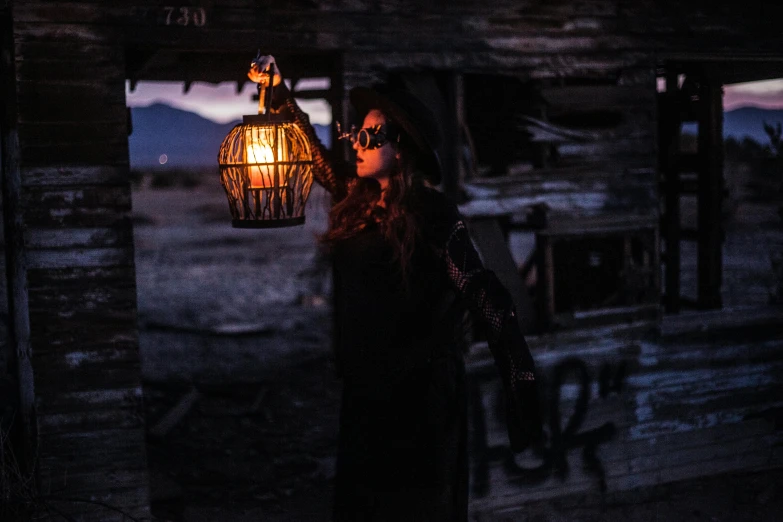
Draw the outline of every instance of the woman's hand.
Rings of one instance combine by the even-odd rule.
[[[250,63],[252,64],[248,73],[248,78],[252,81],[260,84],[265,87],[269,85],[269,67],[273,72],[273,87],[281,84],[282,78],[280,71],[276,65],[275,58],[271,55],[259,55]]]

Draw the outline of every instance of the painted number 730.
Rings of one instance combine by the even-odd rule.
[[[167,26],[174,25],[185,26],[192,25],[198,27],[202,27],[206,25],[206,13],[204,8],[198,7],[180,7],[164,6],[165,17],[164,24]]]

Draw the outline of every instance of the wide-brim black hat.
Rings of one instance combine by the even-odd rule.
[[[349,92],[350,101],[357,111],[359,117],[363,118],[371,109],[379,109],[399,126],[412,140],[419,150],[422,162],[420,168],[424,177],[434,184],[439,184],[442,176],[442,171],[437,149],[440,145],[440,128],[436,118],[430,109],[416,97],[408,91],[382,84],[371,87],[355,87]]]

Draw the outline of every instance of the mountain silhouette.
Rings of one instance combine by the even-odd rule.
[[[217,156],[220,145],[228,133],[239,121],[223,124],[216,123],[191,112],[174,108],[165,104],[158,103],[145,107],[131,107],[131,115],[133,132],[128,138],[131,168],[172,168],[217,167]],[[330,137],[329,126],[315,124],[315,130],[324,145],[329,146]],[[165,164],[161,164],[161,157],[166,154]]]
[[[145,107],[131,108],[133,131],[129,138],[130,163],[132,168],[162,168],[217,167],[217,153],[223,139],[238,121],[225,124],[219,124],[191,112],[174,108],[165,104],[158,103]],[[731,137],[739,139],[747,136],[762,144],[767,144],[769,140],[763,128],[763,123],[783,123],[783,110],[772,110],[749,107],[724,112],[724,138]],[[330,141],[329,126],[315,124],[316,134],[328,148]],[[683,132],[695,134],[696,130],[695,124],[685,124]],[[164,166],[159,160],[164,153],[167,159]]]
[[[725,139],[730,136],[740,140],[746,135],[761,144],[769,144],[769,137],[765,134],[763,125],[765,121],[769,124],[783,123],[783,110],[774,110],[751,107],[745,107],[729,111],[724,113],[724,125],[723,134]]]

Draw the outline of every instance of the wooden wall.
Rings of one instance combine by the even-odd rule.
[[[539,455],[529,451],[514,459],[508,448],[499,384],[490,357],[477,345],[469,364],[474,402],[472,406],[471,483],[471,507],[481,521],[517,520],[532,513],[527,505],[570,496],[575,504],[593,502],[595,509],[632,491],[668,483],[733,472],[779,469],[783,464],[780,448],[783,436],[779,426],[782,358],[780,337],[783,314],[779,309],[768,321],[779,321],[777,326],[757,324],[753,333],[748,329],[724,330],[720,327],[741,325],[743,320],[729,321],[718,312],[665,322],[662,337],[631,335],[614,327],[594,332],[590,338],[572,334],[529,338],[541,377],[542,405],[549,439]],[[706,333],[682,335],[696,323]],[[750,324],[760,318],[748,316],[743,319]]]
[[[541,2],[537,0],[452,1],[423,4],[409,0],[294,0],[282,3],[265,0],[162,2],[157,0],[97,1],[12,1],[21,160],[22,199],[28,267],[29,315],[43,486],[68,496],[99,499],[141,517],[147,513],[147,486],[136,324],[136,304],[130,205],[124,83],[129,74],[126,61],[129,48],[141,62],[132,65],[136,72],[160,50],[182,50],[214,57],[223,53],[250,58],[259,47],[270,53],[338,53],[343,59],[345,90],[383,78],[388,71],[455,71],[466,74],[504,74],[538,82],[555,111],[620,110],[623,122],[597,142],[572,151],[579,159],[566,168],[543,169],[519,183],[489,182],[488,212],[503,204],[514,210],[539,199],[566,213],[656,212],[655,74],[657,60],[663,56],[693,59],[737,53],[774,54],[779,37],[765,22],[780,9],[760,0],[715,3],[599,0]],[[670,475],[632,462],[646,457],[627,454],[625,486],[642,485],[668,479]],[[635,406],[632,399],[617,405],[630,430],[644,430],[644,419],[634,417]],[[68,509],[108,521],[111,515],[90,504],[73,504]],[[617,360],[640,360],[638,350],[610,355]],[[172,73],[201,80],[190,63],[188,68]],[[638,442],[617,451],[635,451],[648,442]],[[242,80],[243,70],[222,79]],[[644,480],[633,478],[635,469],[643,470]]]
[[[23,211],[32,356],[39,444],[40,486],[43,494],[52,496],[56,508],[84,520],[121,520],[121,515],[89,501],[112,505],[137,518],[148,515],[148,487],[136,316],[136,292],[132,234],[126,122],[124,52],[114,28],[92,25],[86,17],[81,25],[61,23],[59,13],[69,12],[70,6],[55,1],[39,5],[40,17],[31,14],[32,5],[20,1],[14,7],[14,28]],[[58,501],[62,497],[81,501]]]

